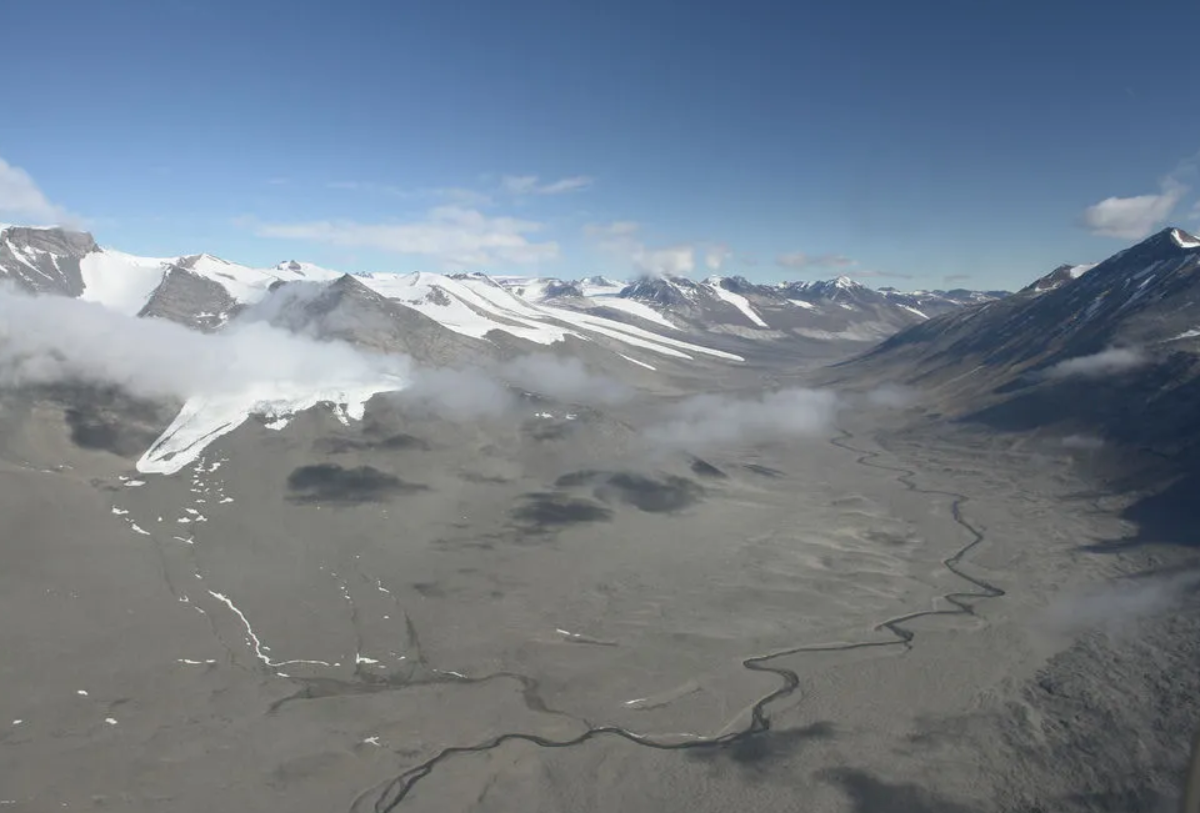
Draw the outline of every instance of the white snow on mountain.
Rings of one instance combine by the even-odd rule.
[[[236,429],[254,414],[277,421],[324,403],[332,404],[336,415],[345,423],[363,418],[366,402],[377,393],[404,389],[408,382],[396,376],[381,376],[373,380],[334,382],[318,388],[289,381],[264,382],[234,393],[194,396],[188,400],[171,424],[137,462],[137,470],[143,473],[174,474],[199,458],[210,443]]]
[[[168,263],[173,262],[171,258],[151,258],[132,255],[110,249],[87,254],[79,263],[85,289],[80,298],[86,301],[96,302],[116,311],[132,316],[140,312],[155,289],[161,282]]]
[[[727,290],[721,286],[719,277],[714,277],[706,280],[706,284],[717,297],[739,309],[752,323],[759,327],[768,328],[769,326],[754,310],[747,299],[743,296]]]
[[[582,280],[580,284],[584,296],[591,297],[605,295],[615,295],[625,288],[625,283],[617,281],[601,276],[593,276]]]
[[[1187,249],[1192,249],[1200,247],[1200,239],[1186,233],[1178,229],[1172,229],[1171,236],[1174,241],[1180,248]]]
[[[495,329],[523,339],[545,345],[561,341],[568,335],[577,335],[562,326],[546,323],[534,307],[508,292],[489,282],[481,284],[471,279],[461,280],[438,274],[419,272],[403,276],[382,274],[368,276],[362,280],[365,285],[380,294],[415,309],[446,327],[461,334],[481,339]]]
[[[680,329],[659,312],[641,302],[630,299],[624,299],[612,294],[596,295],[590,298],[599,306],[621,311],[640,318],[674,330]]]

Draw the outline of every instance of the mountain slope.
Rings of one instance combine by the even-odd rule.
[[[1100,263],[1081,275],[1061,274],[1053,286],[1031,286],[1011,297],[944,315],[896,334],[868,353],[831,369],[831,380],[869,382],[889,380],[914,386],[924,393],[928,408],[955,419],[1008,431],[1026,432],[1095,450],[1109,446],[1122,450],[1107,463],[1116,489],[1149,489],[1152,494],[1175,481],[1165,492],[1145,499],[1160,500],[1138,519],[1200,518],[1193,495],[1200,484],[1200,241],[1180,229],[1168,228]],[[1159,538],[1177,538],[1181,523],[1164,529],[1156,519]]]

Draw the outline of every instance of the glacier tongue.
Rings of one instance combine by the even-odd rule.
[[[376,394],[404,389],[408,382],[399,376],[383,375],[373,380],[338,382],[320,387],[292,382],[278,381],[259,384],[236,392],[201,395],[190,397],[171,424],[137,462],[136,469],[143,473],[174,474],[196,460],[212,442],[236,429],[252,415],[261,415],[276,421],[323,403],[333,403],[336,416],[343,422],[362,419],[367,401]]]

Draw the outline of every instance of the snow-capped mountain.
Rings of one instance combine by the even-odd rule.
[[[1022,292],[1043,292],[1055,289],[1078,278],[1091,269],[1096,264],[1073,265],[1065,264],[1057,267],[1049,273],[1022,289]]]
[[[721,334],[762,341],[795,338],[829,341],[877,341],[907,326],[971,302],[992,301],[1006,292],[942,291],[904,293],[893,289],[873,290],[845,276],[826,281],[783,283],[776,285],[755,284],[739,276],[712,276],[699,282],[681,276],[643,277],[625,285],[599,276],[576,281],[517,278],[497,278],[504,287],[530,302],[547,303],[637,323],[649,322],[679,330]]]
[[[347,339],[378,350],[404,352],[421,361],[440,364],[452,358],[509,354],[574,339],[607,350],[622,364],[653,368],[659,363],[632,357],[644,353],[665,362],[687,361],[698,357],[738,362],[742,356],[706,341],[684,339],[675,327],[647,311],[637,324],[580,309],[555,306],[582,295],[581,284],[538,279],[536,302],[515,294],[511,277],[503,283],[481,274],[364,274],[353,276],[293,260],[268,268],[252,268],[206,254],[161,258],[138,257],[98,246],[90,235],[66,230],[13,227],[0,231],[0,276],[27,292],[80,298],[130,316],[163,318],[201,331],[216,331],[245,313],[255,318],[270,310],[269,319],[322,337]],[[591,289],[612,288],[606,283],[592,282]]]
[[[711,277],[699,282],[680,277],[643,278],[627,284],[599,276],[576,280],[471,274],[362,274],[354,276],[291,259],[268,268],[252,268],[204,253],[165,258],[141,257],[98,246],[90,235],[65,230],[12,227],[0,231],[0,275],[29,292],[77,297],[129,315],[162,318],[204,331],[216,331],[284,285],[350,286],[344,279],[355,279],[361,289],[345,301],[376,311],[375,321],[406,323],[395,331],[366,329],[360,312],[356,340],[381,350],[391,345],[410,354],[423,347],[438,359],[463,353],[461,343],[417,341],[413,338],[435,329],[487,343],[487,352],[507,353],[526,344],[546,346],[569,340],[585,341],[615,350],[633,348],[671,359],[699,356],[738,359],[760,342],[800,339],[825,343],[876,341],[976,297],[990,299],[992,294],[876,291],[843,277],[828,281],[762,285],[737,277]],[[313,321],[331,335],[346,337],[323,317]]]

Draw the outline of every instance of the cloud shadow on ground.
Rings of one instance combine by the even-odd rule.
[[[536,533],[547,533],[569,526],[610,520],[613,514],[612,510],[605,506],[589,500],[574,498],[564,494],[549,492],[539,492],[523,495],[523,504],[513,509],[509,514],[524,531]]]
[[[338,505],[353,505],[371,502],[381,502],[394,495],[415,493],[429,490],[428,486],[406,482],[395,476],[370,466],[347,468],[334,464],[319,464],[299,467],[288,476],[287,484],[291,493],[289,500],[296,503],[326,503]]]

